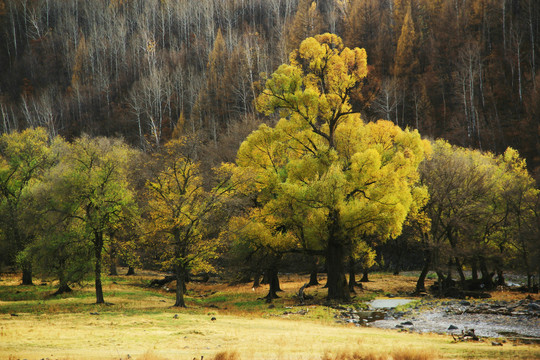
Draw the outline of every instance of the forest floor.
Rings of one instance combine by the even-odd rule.
[[[96,305],[91,281],[75,289],[72,293],[52,297],[56,284],[47,282],[33,286],[21,286],[17,275],[1,275],[0,280],[0,359],[137,359],[146,360],[187,359],[243,360],[258,359],[395,359],[540,359],[540,346],[509,340],[501,346],[493,346],[492,342],[499,339],[485,338],[471,342],[455,342],[450,334],[420,333],[398,329],[382,329],[341,322],[340,314],[347,308],[362,311],[367,309],[369,300],[383,298],[410,297],[417,279],[410,274],[395,276],[388,274],[372,274],[350,304],[329,304],[324,301],[325,291],[322,286],[311,287],[305,292],[314,298],[300,305],[296,295],[309,276],[280,275],[282,293],[271,305],[258,299],[266,295],[267,285],[254,289],[248,284],[230,285],[218,282],[188,284],[187,309],[170,307],[174,302],[174,293],[165,286],[157,289],[147,287],[152,279],[158,278],[163,274],[140,271],[136,276],[109,276],[104,278],[105,305]],[[526,294],[507,291],[492,292],[492,301],[519,301],[525,299]],[[405,313],[418,305],[422,299],[417,298],[415,302],[395,309]],[[439,300],[429,299],[436,305]]]

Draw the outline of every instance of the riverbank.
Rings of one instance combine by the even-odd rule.
[[[527,299],[517,301],[510,301],[488,300],[476,301],[468,300],[420,301],[408,309],[401,311],[393,309],[386,312],[384,318],[371,322],[369,326],[391,329],[405,329],[412,332],[424,333],[431,332],[442,334],[457,335],[474,328],[476,336],[495,338],[507,338],[513,340],[517,339],[521,341],[540,342],[540,301]]]

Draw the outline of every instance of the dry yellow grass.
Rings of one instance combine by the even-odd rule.
[[[331,354],[327,353],[323,355],[322,360],[434,360],[439,358],[436,352],[432,352],[421,349],[401,349],[399,350],[395,350],[390,354],[384,355],[380,353],[367,352],[363,351],[358,351],[349,352],[341,351],[335,354]]]
[[[112,306],[93,305],[92,286],[78,290],[79,297],[46,300],[0,301],[0,359],[63,359],[68,360],[121,359],[152,360],[192,359],[241,360],[273,359],[340,360],[356,359],[431,360],[440,358],[459,359],[540,359],[540,347],[507,344],[502,347],[492,347],[490,342],[468,343],[452,343],[451,338],[443,335],[401,333],[389,330],[339,325],[333,323],[331,309],[321,306],[310,307],[310,314],[317,313],[322,317],[281,316],[283,310],[272,312],[264,303],[253,300],[267,292],[267,286],[252,290],[250,284],[231,286],[224,284],[189,284],[188,309],[171,309],[174,295],[161,290],[150,290],[129,284],[160,276],[156,274],[143,274],[138,277],[130,277],[129,283],[120,277],[116,279],[120,284],[108,282],[105,288],[107,301],[114,302]],[[406,276],[374,275],[363,294],[385,292],[412,291],[415,279]],[[307,279],[299,276],[281,276],[281,286],[286,291],[276,306],[290,305],[295,301],[291,297]],[[7,309],[15,303],[31,310],[18,311],[18,316],[11,316]],[[216,296],[223,296],[227,301],[216,303],[220,308],[208,308],[215,303],[204,301],[210,299],[216,300]],[[15,286],[19,278],[2,279],[1,285]],[[262,306],[236,306],[237,302],[260,302]],[[325,291],[320,288],[309,288],[310,293],[318,293],[322,299]],[[40,312],[31,309],[47,303]],[[98,311],[101,315],[89,315]],[[13,292],[21,288],[14,286]]]
[[[297,320],[250,318],[216,314],[217,320],[212,322],[209,315],[199,315],[180,312],[176,320],[170,312],[143,315],[106,314],[94,316],[87,314],[63,314],[43,315],[23,314],[13,317],[8,314],[0,315],[0,359],[39,359],[43,358],[58,359],[127,359],[128,353],[132,358],[149,360],[209,358],[218,353],[228,351],[237,355],[219,358],[228,360],[289,359],[334,359],[328,354],[372,354],[385,359],[392,357],[397,360],[414,359],[430,360],[438,357],[407,357],[405,349],[414,356],[425,354],[439,354],[441,358],[526,359],[540,358],[540,347],[510,345],[494,348],[489,342],[453,344],[448,336],[427,334],[423,335],[400,333],[394,331],[369,328],[360,328]]]

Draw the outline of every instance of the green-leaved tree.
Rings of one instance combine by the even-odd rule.
[[[35,219],[29,215],[29,207],[31,195],[30,189],[39,182],[43,174],[53,163],[51,155],[49,137],[43,127],[35,129],[27,129],[21,132],[6,133],[0,136],[0,242],[7,258],[5,261],[13,264],[17,257],[22,270],[22,284],[27,285],[32,284],[32,263],[27,253],[22,252],[35,238],[34,228]]]
[[[109,235],[115,231],[125,219],[134,215],[136,208],[133,194],[129,186],[127,177],[129,160],[136,155],[134,150],[127,145],[121,140],[100,137],[94,138],[84,135],[72,143],[64,157],[58,166],[58,179],[51,184],[53,188],[50,193],[58,195],[53,207],[54,211],[62,213],[68,221],[75,221],[71,228],[80,227],[80,236],[91,246],[93,254],[96,297],[96,303],[104,303],[101,277],[102,273],[103,252],[110,239]]]

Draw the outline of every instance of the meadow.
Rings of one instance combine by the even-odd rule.
[[[243,360],[260,359],[318,359],[327,360],[380,359],[409,360],[453,359],[540,359],[540,346],[507,342],[503,347],[492,346],[490,340],[454,343],[449,335],[413,333],[337,324],[334,317],[337,311],[323,300],[325,291],[322,286],[309,288],[307,292],[315,299],[301,306],[294,296],[306,278],[293,275],[282,276],[282,296],[270,305],[258,299],[266,294],[267,286],[252,289],[250,284],[230,285],[223,283],[188,283],[187,308],[173,308],[174,294],[163,288],[148,288],[150,280],[159,274],[141,273],[136,276],[107,276],[104,285],[106,305],[96,305],[91,283],[76,287],[73,292],[56,297],[51,296],[55,289],[54,283],[46,282],[40,285],[20,286],[18,277],[4,275],[0,282],[0,359],[137,359],[144,360],[187,359]],[[414,286],[415,277],[374,274],[363,291],[358,291],[353,303],[345,306],[362,307],[365,301],[394,294],[403,295]],[[524,295],[501,292],[493,295],[502,299]]]

